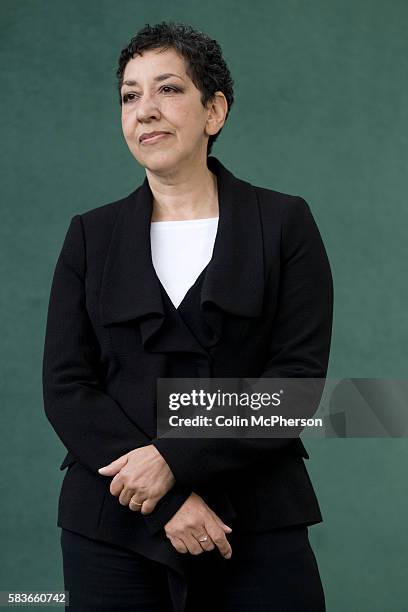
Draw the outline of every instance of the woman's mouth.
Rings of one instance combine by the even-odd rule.
[[[142,145],[149,144],[153,144],[170,135],[169,133],[161,133],[148,138],[144,138],[140,143]]]

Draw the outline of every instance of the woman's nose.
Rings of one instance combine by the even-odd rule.
[[[139,98],[137,105],[137,119],[141,121],[152,118],[156,118],[160,115],[160,111],[156,102],[152,95],[145,94]]]

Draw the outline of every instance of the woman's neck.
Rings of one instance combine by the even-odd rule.
[[[168,184],[161,182],[153,181],[149,183],[153,196],[153,210],[151,221],[166,221],[196,219],[217,217],[219,213],[218,198],[217,177],[206,167],[201,176],[195,176],[177,184]]]

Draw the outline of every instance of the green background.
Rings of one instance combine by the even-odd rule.
[[[329,376],[340,377],[402,377],[406,376],[407,312],[407,206],[406,202],[408,83],[408,5],[405,1],[333,0],[298,1],[204,2],[195,0],[173,2],[109,1],[2,1],[0,5],[2,77],[1,115],[2,125],[1,271],[2,343],[1,392],[1,590],[62,590],[63,584],[56,514],[58,493],[63,475],[57,468],[65,452],[42,411],[41,367],[47,304],[53,271],[71,216],[125,196],[139,185],[145,174],[128,151],[121,132],[115,75],[118,54],[138,28],[167,19],[180,20],[202,29],[220,42],[235,81],[235,104],[213,153],[236,175],[257,185],[305,197],[312,209],[328,251],[335,283],[335,315]],[[325,589],[328,612],[406,611],[408,591],[405,569],[408,549],[406,468],[408,459],[408,442],[404,439],[305,440],[311,458],[307,463],[325,521],[309,530]]]

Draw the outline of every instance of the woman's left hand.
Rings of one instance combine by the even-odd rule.
[[[148,514],[153,511],[157,503],[172,487],[175,483],[175,478],[167,463],[153,444],[130,451],[97,471],[103,476],[114,476],[110,485],[110,493],[119,498],[120,505],[128,505],[131,510]]]

